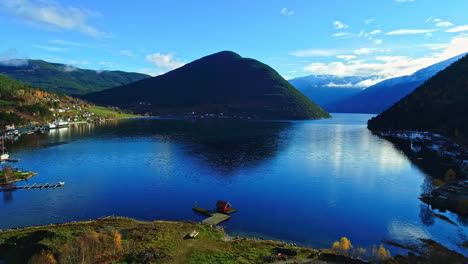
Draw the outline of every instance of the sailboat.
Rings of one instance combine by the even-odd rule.
[[[9,154],[5,153],[5,149],[4,144],[6,137],[6,135],[4,135],[0,138],[2,153],[0,156],[0,160],[2,161],[10,159],[9,158]]]

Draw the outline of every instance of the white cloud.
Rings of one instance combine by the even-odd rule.
[[[135,57],[135,55],[132,51],[128,50],[121,50],[118,52],[122,55],[130,57]]]
[[[88,43],[84,43],[69,41],[57,39],[53,40],[49,40],[48,42],[52,44],[60,45],[65,46],[85,47],[93,47],[100,44],[92,43],[94,44]]]
[[[305,70],[317,74],[329,74],[341,76],[349,76],[353,75],[362,76],[370,76],[374,75],[381,76],[385,78],[410,74],[420,68],[421,61],[409,59],[401,59],[399,60],[393,60],[385,62],[379,61],[370,62],[362,61],[351,63],[334,62],[326,64],[322,63],[314,63],[306,67]]]
[[[376,45],[381,45],[383,42],[383,40],[379,39],[375,39],[374,42]]]
[[[433,32],[439,30],[437,29],[399,29],[401,30],[397,30],[386,33],[386,35],[397,35],[414,34],[424,34]]]
[[[160,71],[164,71],[162,70],[168,71],[173,70],[182,66],[186,64],[182,62],[179,59],[174,57],[174,54],[170,53],[168,54],[154,53],[146,56],[146,60],[150,62],[154,63],[154,65],[158,67]]]
[[[406,59],[408,57],[402,56],[379,56],[375,58],[377,61],[388,62],[395,62],[397,61]]]
[[[356,84],[355,85],[355,86],[360,87],[366,88],[381,82],[382,81],[386,79],[385,77],[383,78],[373,78],[364,80]]]
[[[435,23],[435,26],[441,28],[446,27],[450,27],[454,26],[451,22],[447,21],[443,21],[445,20],[438,18],[434,18],[432,16],[425,20],[426,23],[431,22]]]
[[[358,49],[354,50],[354,53],[358,55],[369,54],[374,52],[374,49],[366,48],[360,48],[362,49]]]
[[[104,68],[109,69],[114,69],[119,68],[119,65],[115,63],[107,61],[102,61],[100,62],[99,63],[100,67],[101,65],[101,70],[106,69]]]
[[[444,22],[439,22],[435,25],[438,27],[450,27],[454,25],[450,22],[448,21],[442,21]]]
[[[427,48],[431,50],[442,50],[447,49],[450,45],[446,43],[442,44],[423,44],[422,46]]]
[[[69,64],[74,65],[90,65],[90,62],[86,60],[71,60],[70,59]]]
[[[28,64],[28,60],[26,56],[24,56],[20,55],[16,49],[10,49],[0,53],[0,65],[7,66],[14,66],[16,67],[26,65]]]
[[[378,29],[376,30],[375,30],[369,33],[371,35],[376,35],[382,33],[382,30]]]
[[[406,75],[409,75],[420,69],[448,59],[466,52],[468,52],[468,35],[461,35],[454,38],[447,44],[426,44],[430,47],[437,47],[437,51],[429,56],[420,58],[413,58],[402,56],[377,56],[372,59],[365,60],[354,60],[345,62],[317,63],[313,63],[305,67],[304,69],[315,74],[328,74],[342,76],[349,76],[353,75],[364,76],[370,76],[375,75],[384,78],[388,78]]]
[[[376,20],[371,18],[369,19],[364,20],[364,24],[368,25],[369,24],[375,21]]]
[[[338,57],[336,58],[342,59],[347,61],[352,60],[357,58],[357,56],[351,55],[339,55],[335,57]]]
[[[74,66],[70,65],[64,65],[62,68],[63,71],[67,72],[71,72],[77,70],[78,68]]]
[[[441,58],[440,61],[456,56],[463,53],[468,52],[468,36],[463,34],[452,39],[447,48],[436,54],[437,57]]]
[[[355,86],[351,83],[341,84],[335,84],[334,82],[330,82],[329,84],[323,86],[325,87],[329,87],[344,88],[353,87]]]
[[[336,20],[338,21],[334,21],[332,22],[335,29],[344,29],[349,27],[349,26],[340,21]]]
[[[70,31],[76,31],[98,38],[108,37],[109,35],[90,25],[88,21],[90,17],[97,14],[81,8],[67,6],[67,7],[63,6],[56,2],[51,0],[3,0],[1,4],[14,15],[34,25],[41,25],[49,28]]]
[[[147,74],[154,77],[157,76],[164,74],[166,72],[160,71],[158,71],[154,69],[144,68],[137,71],[140,73]]]
[[[60,52],[70,50],[67,48],[59,47],[49,46],[37,45],[33,45],[33,47],[34,47],[48,51],[53,52]]]
[[[343,39],[355,37],[355,35],[351,33],[345,32],[339,32],[332,35],[332,37],[339,39]]]
[[[294,14],[296,12],[286,9],[288,8],[282,8],[280,12],[282,15],[289,16]]]
[[[343,53],[343,50],[337,49],[307,49],[305,50],[299,50],[291,52],[290,55],[298,57],[322,57],[335,56],[340,54]]]
[[[465,26],[460,26],[456,27],[446,30],[446,32],[454,33],[457,32],[461,32],[468,31],[468,25],[463,25]]]

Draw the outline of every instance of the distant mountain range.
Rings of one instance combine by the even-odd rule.
[[[462,54],[420,70],[411,75],[388,79],[374,85],[350,97],[324,105],[323,107],[329,112],[346,113],[380,113],[391,106],[410,93],[416,88],[440,71],[446,68],[464,56],[466,54]]]
[[[139,113],[149,112],[155,115],[184,115],[188,113],[201,114],[213,113],[234,116],[240,116],[261,119],[314,119],[330,117],[328,113],[296,89],[269,66],[253,59],[244,58],[234,52],[224,51],[199,59],[163,75],[138,81],[133,83],[86,95],[85,98],[95,103],[118,106],[131,109]]]
[[[18,81],[32,85],[43,89],[47,91],[71,95],[76,94],[84,94],[103,90],[144,79],[150,77],[149,75],[119,71],[100,71],[77,68],[69,65],[48,62],[41,60],[14,60],[7,62],[0,62],[0,73]]]
[[[466,142],[468,142],[468,56],[465,56],[437,74],[393,106],[368,122],[368,127],[373,130],[402,129],[416,130],[437,131],[449,136],[460,137]]]
[[[288,81],[300,91],[312,100],[327,110],[326,107],[328,104],[342,100],[342,99],[350,97],[360,92],[370,85],[366,83],[379,79],[378,76],[363,77],[359,76],[343,76],[343,77],[331,75],[311,75],[292,79]]]

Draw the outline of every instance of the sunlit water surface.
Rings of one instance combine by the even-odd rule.
[[[0,208],[0,229],[90,219],[111,215],[125,216],[145,220],[203,220],[202,216],[196,214],[190,209],[196,204],[211,209],[218,199],[229,201],[238,211],[225,225],[229,234],[290,241],[313,247],[330,247],[333,242],[343,236],[349,237],[355,246],[367,247],[387,239],[405,243],[414,241],[418,238],[431,238],[459,251],[462,237],[467,234],[466,221],[450,213],[444,214],[459,225],[454,225],[434,217],[434,213],[417,198],[430,187],[430,179],[389,142],[372,134],[366,127],[366,122],[372,115],[335,114],[333,119],[309,121],[284,122],[199,121],[144,119],[122,120],[102,125],[84,125],[52,131],[48,134],[24,136],[8,148],[12,157],[22,159],[16,166],[39,173],[29,183],[54,183],[65,180],[65,188],[54,190],[4,192]]]

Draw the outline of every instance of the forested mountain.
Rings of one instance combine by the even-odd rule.
[[[119,71],[98,71],[78,68],[68,65],[47,62],[42,60],[26,60],[20,63],[14,63],[0,62],[0,73],[6,75],[15,80],[35,86],[51,92],[67,94],[71,95],[76,94],[84,94],[99,91],[121,85],[130,83],[150,77],[149,75]]]
[[[61,95],[45,91],[27,84],[21,83],[10,78],[0,73],[0,130],[3,130],[3,126],[7,124],[24,125],[30,124],[30,122],[37,122],[42,124],[57,119],[71,119],[71,121],[84,121],[88,119],[95,119],[101,117],[107,118],[128,117],[113,110],[94,106],[80,99],[65,95]]]
[[[329,118],[329,114],[297,90],[270,67],[256,60],[242,57],[234,52],[224,51],[201,58],[163,75],[146,79],[100,92],[90,94],[85,97],[89,100],[100,104],[111,105],[128,108],[141,113],[148,112],[154,115],[185,115],[189,113],[203,114],[212,113],[218,114],[223,113],[224,116],[239,116],[264,119],[306,119]]]
[[[446,135],[451,136],[460,137],[467,141],[468,137],[468,57],[467,55],[444,70],[440,72],[410,94],[381,114],[368,122],[368,127],[373,130],[402,129],[437,131]]]
[[[329,112],[360,113],[380,113],[391,106],[410,93],[415,89],[440,71],[446,68],[464,56],[464,54],[462,54],[420,70],[411,75],[388,79],[374,85],[350,97],[324,106]]]

